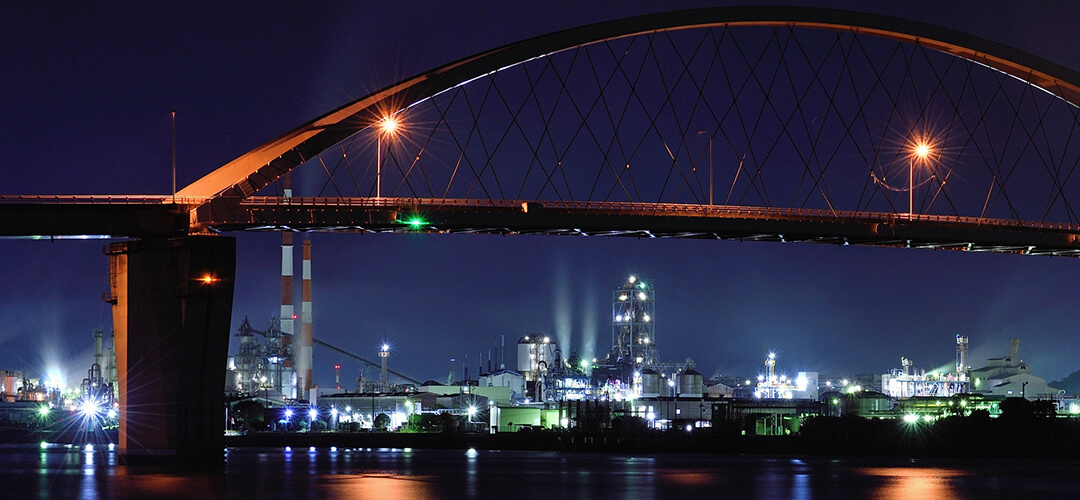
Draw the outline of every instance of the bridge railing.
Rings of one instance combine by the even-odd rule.
[[[887,224],[917,222],[971,226],[985,226],[1072,232],[1080,232],[1080,224],[948,215],[809,209],[746,206],[608,201],[535,201],[515,200],[365,197],[361,198],[327,197],[293,197],[289,198],[256,196],[247,198],[241,204],[246,206],[338,207],[412,209],[433,208],[468,208],[514,210],[529,210],[590,212],[605,212],[644,215],[671,215],[680,214],[704,216],[733,216],[758,218],[855,220],[880,222]]]
[[[204,197],[179,197],[168,195],[0,195],[0,204],[68,205],[156,205],[165,204],[188,205],[200,205],[208,200]]]

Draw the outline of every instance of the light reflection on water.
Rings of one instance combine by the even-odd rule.
[[[1080,491],[1080,484],[1070,480],[1080,461],[971,460],[967,461],[919,461],[892,459],[840,459],[705,455],[659,455],[653,456],[445,450],[355,449],[231,449],[226,452],[227,462],[225,475],[133,474],[117,463],[117,451],[51,445],[39,448],[0,445],[0,498],[54,497],[59,498],[187,498],[197,491],[199,498],[544,498],[605,499],[614,498],[728,498],[769,499],[872,498],[888,500],[918,498],[945,499],[1027,497],[1036,483],[1042,496],[1065,494],[1074,499]]]
[[[941,468],[879,467],[858,469],[856,473],[863,475],[883,478],[883,482],[873,494],[873,498],[885,500],[915,498],[930,498],[944,500],[963,498],[954,487],[955,479],[970,475],[967,471],[955,469]]]

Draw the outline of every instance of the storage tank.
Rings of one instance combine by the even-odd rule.
[[[557,362],[556,357],[557,345],[548,337],[540,335],[530,334],[519,339],[517,346],[517,370],[525,375],[528,381],[536,380],[538,367],[542,370],[550,370]]]
[[[679,375],[679,395],[682,397],[702,397],[703,378],[701,374],[692,369],[688,369]]]
[[[660,377],[658,373],[651,369],[646,369],[641,372],[642,380],[642,397],[647,398],[655,398],[660,396]]]
[[[0,393],[3,393],[8,399],[13,401],[16,394],[21,386],[21,373],[14,371],[0,370],[0,383],[3,383],[0,387]]]

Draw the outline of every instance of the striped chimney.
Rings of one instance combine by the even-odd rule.
[[[305,395],[313,385],[313,366],[312,347],[313,343],[312,320],[311,262],[311,241],[306,239],[303,242],[302,283],[301,325],[299,355],[297,362],[297,372],[302,379],[302,385]]]
[[[282,352],[277,355],[284,355],[285,348],[292,344],[292,336],[294,332],[294,321],[295,317],[293,280],[294,274],[293,265],[294,261],[293,254],[293,236],[292,232],[284,231],[282,242],[282,278],[281,295],[280,326],[282,335],[281,342]],[[291,179],[291,172],[287,172],[282,178],[284,195],[286,201],[292,197]],[[286,358],[284,366],[291,367],[292,363]]]
[[[293,266],[293,234],[287,231],[282,233],[282,268],[280,326],[282,334],[281,341],[282,349],[292,344],[292,336],[294,332],[294,320],[295,316],[293,282],[294,273]],[[284,366],[292,366],[287,360]]]

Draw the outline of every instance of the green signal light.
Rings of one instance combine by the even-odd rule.
[[[396,220],[397,223],[406,225],[411,230],[418,231],[424,229],[429,223],[422,217],[418,215],[415,215],[410,217]]]

